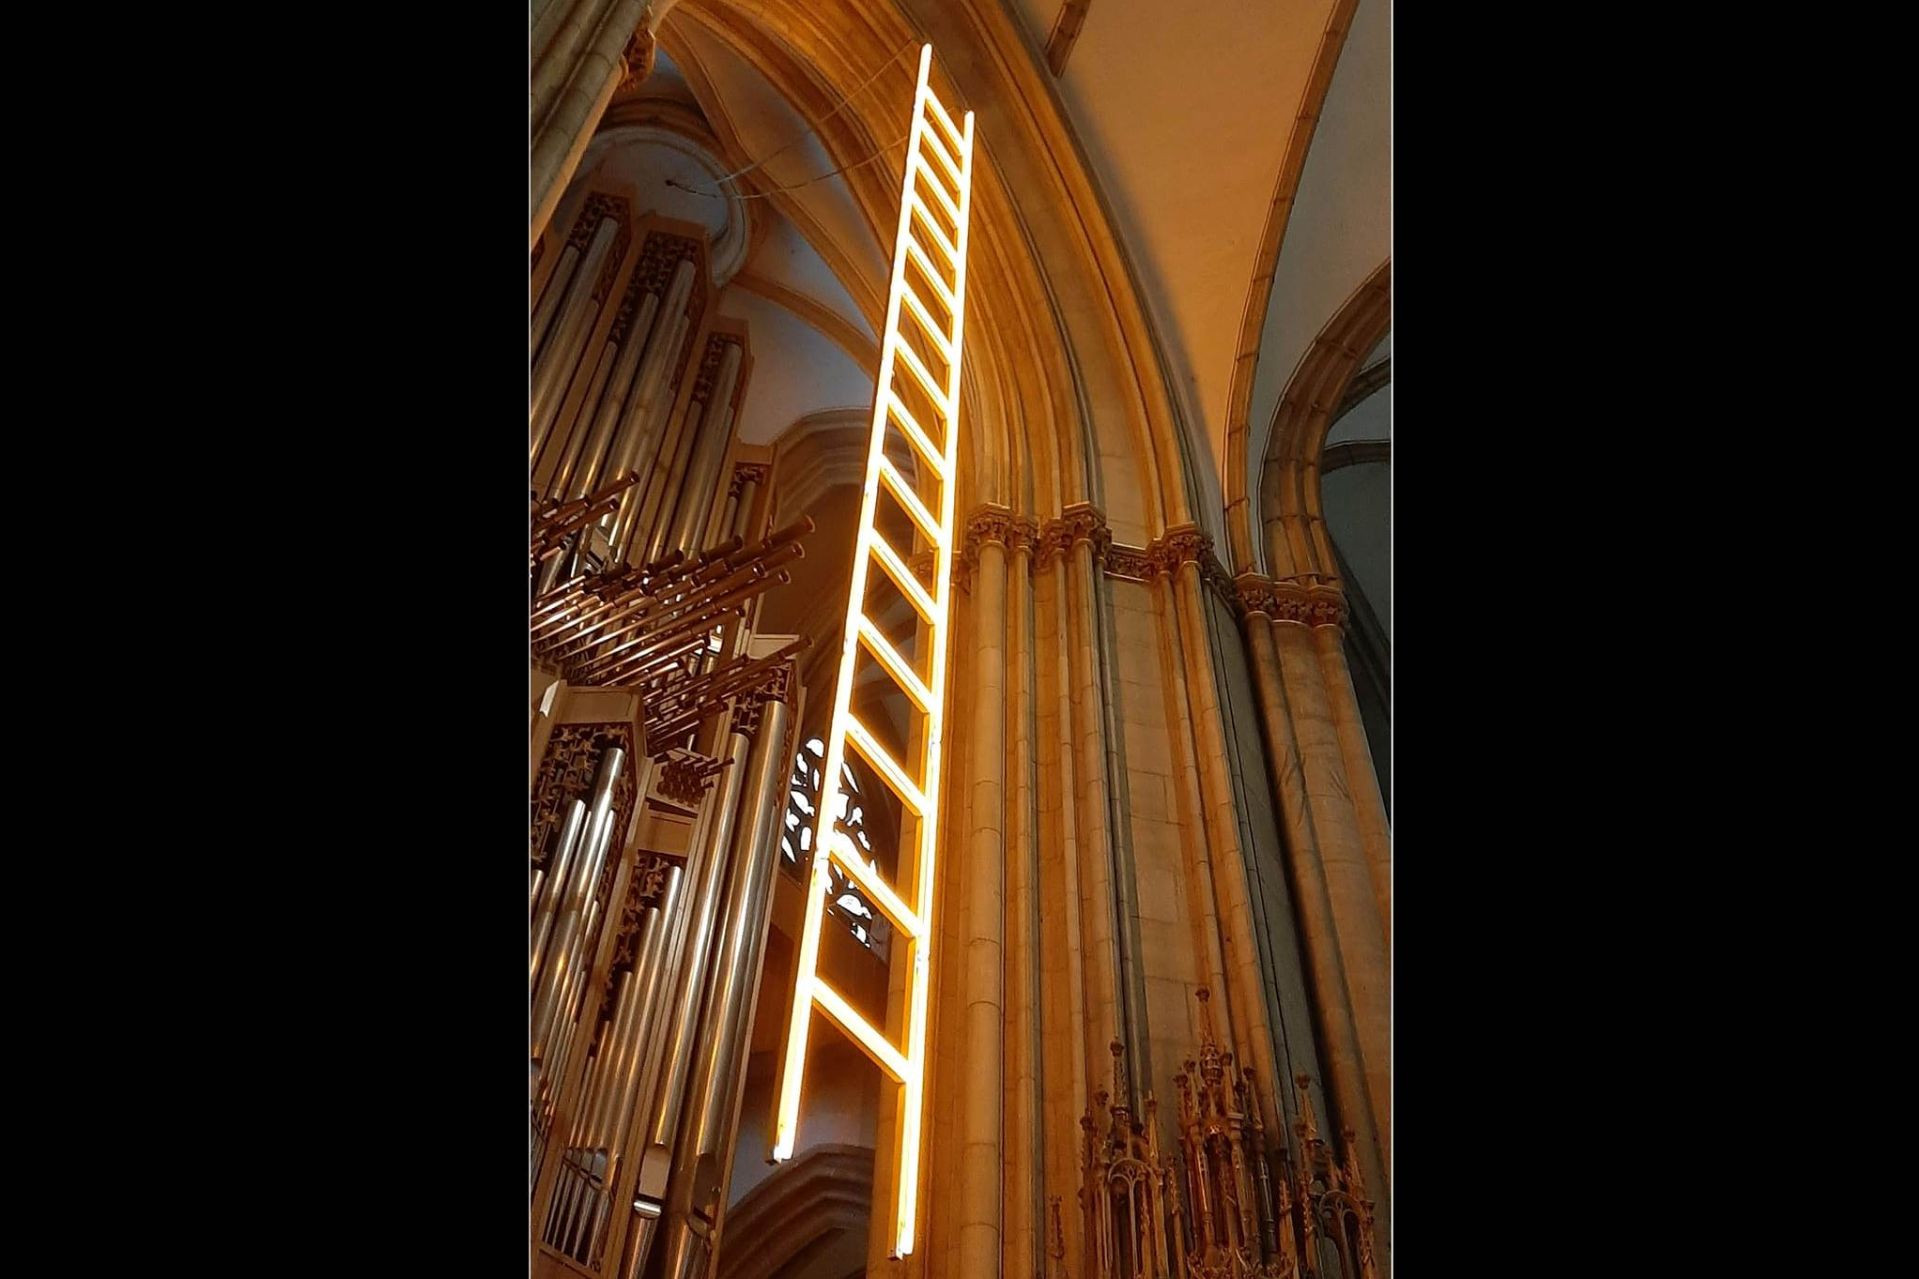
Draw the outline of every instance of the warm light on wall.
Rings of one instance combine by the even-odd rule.
[[[913,1249],[919,1186],[936,854],[954,531],[956,448],[974,117],[969,110],[958,127],[930,90],[931,45],[921,51],[862,505],[833,713],[822,774],[837,789],[849,743],[919,819],[918,840],[900,851],[902,870],[911,865],[915,901],[908,903],[869,866],[853,842],[833,827],[840,804],[823,792],[815,818],[812,861],[778,1108],[774,1160],[793,1156],[809,1028],[816,1003],[901,1087],[894,1255],[903,1257]],[[838,866],[893,923],[907,948],[911,979],[903,1049],[889,1041],[816,973],[830,866]],[[850,709],[855,661],[863,645],[925,718],[924,750],[919,778],[892,756]],[[864,610],[868,568],[875,560],[923,619],[932,645],[927,680],[924,684]],[[930,594],[874,526],[883,485],[935,550],[934,587]],[[896,421],[940,486],[938,518],[883,454],[889,415]],[[904,338],[908,315],[948,367],[942,386]],[[894,385],[900,366],[937,413],[934,423],[919,423]],[[919,268],[952,325],[946,331],[907,280],[909,258]],[[950,241],[938,224],[928,194],[948,213],[956,229]],[[953,282],[949,289],[940,262],[949,263]],[[938,440],[927,427],[944,428]]]

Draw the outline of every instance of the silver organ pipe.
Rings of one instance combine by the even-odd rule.
[[[571,865],[571,859],[585,821],[586,805],[583,801],[575,800],[548,863],[552,873],[540,872],[545,881],[554,887],[537,902],[531,933],[529,982],[537,977],[560,893]]]
[[[555,259],[530,312],[530,467],[538,478],[532,522],[530,640],[537,669],[558,672],[570,697],[616,691],[632,698],[635,760],[592,732],[565,737],[566,711],[534,720],[540,749],[599,750],[599,756],[560,755],[533,769],[539,810],[555,827],[529,880],[530,1201],[538,1279],[558,1265],[596,1279],[632,1274],[647,1263],[655,1231],[700,1217],[716,1225],[730,1166],[784,814],[788,707],[763,691],[771,679],[790,679],[794,645],[747,658],[753,600],[787,575],[809,519],[749,541],[764,465],[729,499],[726,461],[747,367],[743,335],[708,357],[712,292],[696,248],[667,267],[643,248],[649,233],[606,213],[590,235],[545,246]],[[643,802],[662,762],[689,770],[664,791],[696,814],[666,840],[685,856],[645,851],[648,830],[626,797]],[[592,294],[616,267],[630,281],[624,302]],[[715,526],[730,539],[701,552],[694,549]],[[628,306],[630,318],[608,324],[607,305]],[[636,792],[620,780],[628,768],[640,774]],[[708,651],[721,627],[734,642]]]
[[[665,1198],[662,1279],[695,1279],[706,1274],[710,1262],[713,1233],[722,1212],[730,1174],[731,1134],[738,1107],[765,937],[788,765],[786,746],[787,706],[783,700],[757,696],[758,714],[735,712],[736,721],[758,719],[738,740],[750,741],[747,784],[741,796],[740,837],[733,841],[724,867],[726,886],[716,942],[698,982],[707,996],[690,1056],[692,1067],[676,1126],[672,1169]]]
[[[610,801],[625,754],[616,747],[605,751],[586,822],[591,835],[583,856],[576,858],[576,868],[562,884],[556,876],[555,887],[563,898],[558,907],[560,915],[547,953],[538,973],[532,1023],[534,1054],[544,1056],[549,1046],[548,1040],[568,988],[577,985],[578,953],[585,943],[588,910],[598,904],[590,900],[600,877],[601,867],[610,835]]]
[[[618,220],[605,216],[598,225],[581,268],[574,274],[570,294],[555,333],[543,346],[534,364],[530,401],[530,465],[537,460],[547,441],[569,374],[574,368],[576,351],[597,312],[592,295],[600,272],[619,232]]]

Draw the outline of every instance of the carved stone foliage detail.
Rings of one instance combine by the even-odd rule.
[[[962,590],[970,591],[972,577],[977,568],[981,548],[988,544],[998,544],[1009,553],[1022,548],[1030,551],[1038,542],[1040,530],[1036,522],[1003,507],[989,505],[977,509],[963,524],[958,554],[954,558],[954,580]],[[929,572],[923,580],[930,582],[930,563]],[[909,564],[917,562],[917,556]]]
[[[936,567],[937,551],[930,547],[911,556],[906,561],[908,567],[920,584],[932,593]],[[956,562],[956,581],[959,576],[959,571],[963,566]]]
[[[614,786],[612,801],[616,831],[627,831],[637,797],[635,778],[637,768],[630,725],[621,722],[588,724],[560,724],[553,729],[533,788],[530,858],[535,869],[544,869],[559,831],[574,800],[589,800],[604,750],[617,746],[625,752],[626,761]],[[618,858],[614,856],[608,859],[609,868]]]
[[[1114,543],[1108,550],[1105,563],[1108,576],[1142,582],[1150,582],[1156,570],[1153,558],[1145,549]]]
[[[1322,583],[1310,585],[1290,580],[1277,581],[1257,574],[1245,574],[1234,581],[1235,601],[1242,616],[1262,614],[1275,620],[1291,622],[1314,627],[1344,625],[1348,614],[1343,592],[1339,587]]]
[[[1043,566],[1057,556],[1064,556],[1080,541],[1090,542],[1093,559],[1098,563],[1106,559],[1114,542],[1104,516],[1098,509],[1087,503],[1077,503],[1068,507],[1060,517],[1046,522],[1041,532],[1037,562]]]

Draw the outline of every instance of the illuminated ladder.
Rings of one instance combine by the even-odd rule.
[[[958,128],[929,88],[931,45],[921,51],[856,549],[831,728],[826,741],[822,776],[835,790],[820,795],[772,1158],[782,1161],[793,1156],[808,1034],[815,1003],[865,1050],[900,1089],[895,1256],[912,1252],[918,1187],[928,1015],[932,919],[954,538],[956,443],[974,118],[969,110]],[[835,862],[905,939],[912,965],[903,1050],[874,1027],[816,973],[830,864]],[[870,869],[851,840],[834,829],[845,750],[850,744],[919,819],[917,848],[901,850],[901,868],[910,869],[915,901],[908,903]],[[857,652],[863,646],[926,719],[921,775],[892,755],[850,711]],[[923,619],[931,646],[929,678],[924,684],[863,610],[869,567],[875,559]],[[935,550],[934,585],[930,595],[875,527],[878,493],[883,484]],[[886,457],[884,445],[890,414],[940,489],[937,515]],[[896,370],[903,366],[916,394],[935,406],[935,421],[919,423],[895,387]],[[905,340],[911,324],[948,366],[942,387]],[[923,274],[938,305],[952,320],[946,329],[907,279],[909,258]],[[934,211],[937,206],[957,229],[949,241]]]

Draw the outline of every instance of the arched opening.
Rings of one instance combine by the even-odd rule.
[[[1358,361],[1358,367],[1332,416],[1319,467],[1325,523],[1346,601],[1345,649],[1384,804],[1391,811],[1390,768],[1391,751],[1390,686],[1392,619],[1392,438],[1391,333]]]

